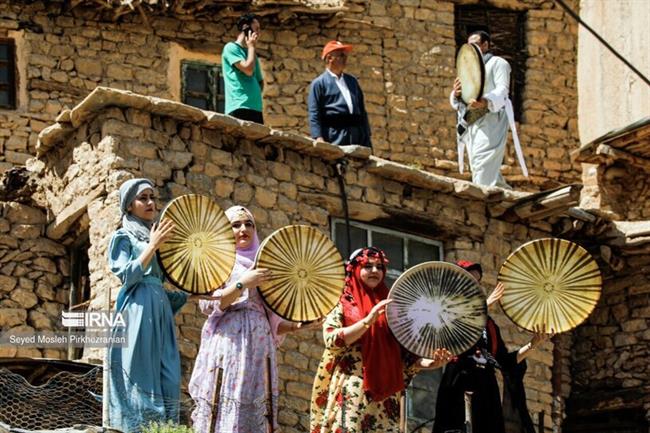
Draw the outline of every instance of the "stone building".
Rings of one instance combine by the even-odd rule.
[[[597,258],[606,277],[604,294],[594,315],[576,331],[559,335],[531,355],[525,382],[532,419],[543,431],[597,431],[588,418],[593,414],[622,421],[601,430],[611,432],[633,420],[637,432],[647,431],[649,383],[647,368],[648,269],[645,158],[647,122],[623,131],[579,148],[578,130],[591,132],[588,114],[578,111],[579,65],[589,61],[587,48],[578,55],[578,27],[555,2],[544,0],[437,1],[415,0],[381,1],[195,2],[167,9],[162,3],[142,1],[135,9],[99,1],[0,1],[0,167],[6,171],[0,191],[0,328],[4,331],[58,330],[60,311],[75,305],[104,308],[115,298],[118,284],[105,265],[109,234],[118,226],[117,186],[132,176],[150,176],[160,188],[160,205],[187,191],[210,195],[223,207],[237,202],[253,210],[263,236],[286,224],[308,224],[323,230],[341,245],[343,206],[336,164],[343,160],[348,165],[343,177],[355,242],[372,242],[389,250],[392,277],[421,260],[465,258],[483,263],[487,287],[495,284],[499,266],[515,248],[528,240],[555,235],[580,242]],[[519,132],[532,176],[525,181],[509,155],[505,171],[508,181],[523,190],[548,189],[537,194],[481,188],[466,181],[457,173],[453,115],[446,100],[453,77],[454,52],[468,30],[480,28],[491,21],[497,46],[517,66],[512,95],[519,112]],[[356,45],[349,69],[360,79],[371,116],[373,152],[355,147],[340,148],[306,139],[305,103],[309,81],[323,69],[318,56],[323,43],[336,37]],[[213,112],[219,110],[219,54],[224,43],[234,38],[233,17],[249,6],[264,16],[261,52],[265,81],[265,126],[251,125]],[[283,432],[306,432],[311,382],[323,348],[319,334],[288,336],[279,355],[282,395],[280,417]],[[192,302],[176,317],[186,381],[197,351],[202,317]],[[419,375],[411,389],[408,403],[412,426],[431,418],[437,373]],[[0,356],[79,357],[81,353],[0,346]],[[501,314],[494,315],[512,350],[530,338]],[[640,117],[634,112],[606,130],[623,127]],[[583,0],[581,13],[593,13],[594,3]],[[190,75],[205,85],[200,88],[188,86]],[[625,182],[626,173],[635,173],[635,188]],[[100,356],[87,350],[86,359]],[[205,111],[180,102],[199,104]]]
[[[177,2],[181,6],[165,9],[161,2],[144,2],[136,9],[107,6],[120,1],[56,1],[0,1],[0,33],[16,73],[8,77],[17,87],[13,94],[0,93],[0,104],[9,109],[0,114],[0,161],[2,170],[25,162],[34,152],[38,133],[64,108],[71,108],[98,85],[107,86],[177,101],[187,101],[216,111],[223,102],[219,82],[221,47],[235,37],[234,18],[242,8],[250,6],[263,16],[260,55],[265,76],[265,118],[270,127],[307,133],[306,102],[309,82],[324,69],[318,54],[326,41],[339,38],[356,46],[348,65],[351,72],[358,76],[366,97],[376,156],[459,178],[454,131],[455,116],[447,101],[454,75],[454,53],[469,31],[493,26],[496,52],[505,55],[513,65],[513,91],[521,138],[532,178],[524,180],[510,152],[505,169],[508,181],[523,189],[537,189],[579,181],[579,166],[571,162],[567,154],[578,146],[576,69],[577,25],[550,0],[498,0],[478,4],[473,0],[328,1],[258,2],[239,1]],[[187,76],[192,76],[198,87],[188,87]]]
[[[514,248],[527,240],[552,235],[553,225],[543,217],[552,207],[556,215],[577,202],[579,186],[563,188],[562,198],[535,212],[530,212],[532,198],[539,202],[540,195],[478,187],[468,182],[431,173],[370,155],[368,149],[354,146],[345,148],[312,141],[304,136],[238,120],[171,101],[99,87],[71,111],[62,112],[58,121],[41,132],[36,150],[38,158],[28,160],[28,183],[37,186],[31,195],[32,205],[51,210],[52,216],[45,230],[50,239],[67,246],[86,239],[90,309],[105,309],[116,298],[119,283],[106,266],[106,250],[111,233],[119,225],[118,186],[132,176],[148,176],[158,185],[161,204],[178,195],[193,192],[212,196],[224,208],[239,202],[253,211],[262,237],[287,224],[308,224],[325,231],[341,246],[343,207],[336,165],[342,160],[347,162],[344,180],[355,248],[372,237],[373,243],[386,249],[391,259],[389,275],[396,275],[422,260],[463,258],[484,264],[486,285],[495,285],[497,269]],[[282,390],[280,421],[285,432],[306,432],[313,375],[322,353],[321,335],[314,333],[286,337],[279,358]],[[553,424],[555,387],[553,344],[549,342],[531,356],[527,382],[530,411],[550,430]],[[177,319],[185,380],[187,380],[198,348],[200,329],[204,320],[193,303],[184,307]],[[431,414],[438,371],[416,380],[411,407],[414,424]],[[523,345],[530,337],[497,313],[504,337],[512,345]],[[70,298],[78,299],[80,286],[68,288],[63,280],[55,292],[71,290]]]

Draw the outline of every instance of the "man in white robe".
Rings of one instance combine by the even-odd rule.
[[[500,169],[505,154],[508,126],[512,130],[516,153],[524,175],[528,175],[516,130],[512,104],[509,98],[509,91],[511,67],[506,60],[488,52],[490,45],[490,37],[486,32],[478,31],[469,35],[468,42],[476,45],[481,51],[485,65],[485,83],[482,97],[478,100],[472,100],[468,106],[460,99],[461,85],[458,77],[454,83],[454,88],[450,96],[451,106],[459,112],[458,137],[458,159],[460,172],[463,173],[464,157],[464,148],[467,147],[473,182],[480,185],[510,188],[501,174]]]

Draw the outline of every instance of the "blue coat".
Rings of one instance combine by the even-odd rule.
[[[125,432],[138,432],[151,421],[163,422],[167,420],[178,422],[181,378],[180,356],[176,340],[174,314],[186,303],[187,295],[179,292],[168,292],[163,287],[163,273],[154,257],[145,270],[138,259],[147,245],[121,228],[113,234],[109,248],[109,265],[113,273],[119,277],[123,285],[116,301],[116,310],[125,316],[127,347],[113,346],[109,348],[110,384],[110,426]]]
[[[325,141],[339,145],[346,145],[355,144],[371,147],[370,135],[371,136],[367,113],[365,107],[363,93],[355,77],[344,73],[343,77],[350,91],[354,111],[350,113],[344,98],[330,72],[326,71],[311,82],[308,100],[308,111],[311,134],[313,138],[322,137]]]

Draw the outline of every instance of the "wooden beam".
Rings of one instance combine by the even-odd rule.
[[[596,150],[596,155],[605,156],[614,160],[619,161],[624,161],[633,166],[650,172],[650,159],[643,158],[632,154],[622,150],[614,148],[609,145],[605,144],[599,144]]]
[[[522,219],[527,219],[533,217],[536,219],[543,217],[554,215],[559,215],[563,213],[569,208],[574,206],[578,203],[582,186],[580,185],[569,185],[550,193],[541,195],[536,194],[531,200],[524,199],[522,203],[514,205],[512,209],[517,216]]]
[[[61,239],[67,232],[77,219],[86,211],[87,207],[92,201],[105,194],[105,186],[102,184],[84,196],[79,197],[75,200],[58,214],[53,222],[48,225],[46,232],[48,238],[55,240]]]
[[[571,207],[565,212],[570,216],[577,219],[587,222],[592,223],[596,221],[597,217],[594,215],[582,209],[575,207]]]
[[[148,29],[152,29],[151,25],[145,12],[141,4],[139,3],[135,5],[143,21],[143,23]]]

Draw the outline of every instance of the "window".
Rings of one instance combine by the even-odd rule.
[[[351,251],[367,246],[375,246],[385,251],[390,261],[387,272],[387,285],[391,285],[403,271],[417,264],[427,261],[442,260],[442,243],[440,242],[384,228],[350,221]],[[347,238],[345,221],[341,219],[332,219],[332,235],[336,245],[343,257],[347,259],[346,248]]]
[[[11,109],[16,109],[16,75],[15,70],[16,66],[15,57],[15,42],[11,39],[0,39],[0,108]]]
[[[527,57],[525,28],[526,12],[508,10],[482,5],[456,5],[455,10],[455,32],[457,49],[466,42],[469,34],[478,30],[483,30],[490,34],[492,41],[492,52],[496,55],[504,58],[510,63],[512,70],[511,74],[510,95],[513,104],[516,120],[520,120],[521,116],[525,81],[526,63]]]
[[[396,280],[403,271],[422,262],[443,260],[443,250],[441,242],[428,239],[384,228],[356,222],[350,222],[351,251],[367,246],[375,246],[385,251],[389,260],[386,280],[389,287]],[[442,376],[441,368],[436,370],[420,372],[412,381],[407,392],[407,412],[409,420],[409,425],[417,425],[430,420],[434,416],[438,385]],[[332,237],[342,255],[347,258],[347,238],[345,221],[340,219],[332,219]]]
[[[182,98],[182,102],[201,109],[223,113],[225,108],[224,84],[220,66],[210,63],[194,61],[183,61],[181,64]]]
[[[70,264],[71,268],[70,275],[70,289],[68,311],[87,311],[91,296],[89,261],[88,252],[89,246],[88,233],[86,232],[79,236],[76,242],[70,246]],[[72,347],[69,343],[68,348],[68,359],[81,359],[83,355],[83,349]],[[68,328],[68,333],[72,332],[72,328]]]

